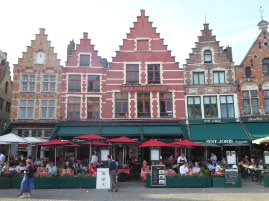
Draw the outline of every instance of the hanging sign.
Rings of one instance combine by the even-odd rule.
[[[151,170],[152,168],[152,186],[166,186],[166,182],[165,167],[164,165],[152,165]]]

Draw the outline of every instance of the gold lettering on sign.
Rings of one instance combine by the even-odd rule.
[[[252,121],[261,121],[262,119],[262,117],[251,117],[247,120]]]

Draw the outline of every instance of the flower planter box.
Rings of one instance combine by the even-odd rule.
[[[202,187],[200,188],[208,187],[212,187],[211,177],[209,176],[196,176],[198,177],[192,176],[184,176],[172,177],[168,176],[167,178],[166,176],[166,188],[193,188]],[[149,175],[147,175],[146,187],[149,188],[154,188],[154,186],[151,186],[151,176]]]
[[[214,188],[238,188],[242,187],[242,183],[241,174],[238,174],[237,181],[238,182],[234,185],[230,184],[226,184],[225,177],[214,177],[213,175],[212,179],[212,183]]]
[[[269,173],[264,173],[264,187],[269,187]]]
[[[34,178],[34,183],[35,189],[51,189],[56,188],[58,184],[57,181],[58,178],[52,178],[54,177],[50,178],[42,177],[36,177],[38,178]]]
[[[9,189],[11,184],[11,179],[8,177],[0,177],[0,189]]]
[[[75,187],[78,188],[96,188],[96,177],[77,177],[75,181]]]

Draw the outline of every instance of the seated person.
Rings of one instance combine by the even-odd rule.
[[[36,173],[43,173],[48,171],[46,169],[43,162],[41,162],[39,167],[37,169]]]
[[[34,166],[40,166],[40,165],[42,161],[41,162],[40,158],[36,158],[38,159],[34,162]]]
[[[77,175],[82,173],[83,171],[81,168],[79,163],[74,163],[74,174]]]
[[[199,166],[199,163],[197,162],[195,162],[195,164],[192,170],[192,173],[197,174],[201,174],[201,170]]]
[[[3,167],[2,170],[2,172],[9,172],[10,167],[10,163],[7,162]]]
[[[70,166],[70,162],[68,161],[66,161],[64,167],[62,171],[62,174],[68,174],[73,175],[74,174],[74,170],[72,166]]]
[[[188,164],[190,169],[191,168],[192,169],[194,165],[189,159]]]
[[[188,175],[189,171],[187,162],[183,162],[183,164],[181,167],[180,165],[179,172],[182,176],[183,175]]]
[[[48,173],[53,176],[57,176],[57,169],[55,165],[54,166],[54,162],[50,162],[49,164]]]
[[[251,169],[255,169],[256,167],[256,166],[253,161],[249,166],[248,168]]]
[[[142,171],[144,172],[148,172],[149,170],[149,165],[148,167],[147,162],[145,159],[143,162]]]
[[[207,169],[211,172],[215,171],[214,170],[214,166],[213,166],[211,161],[207,163]]]
[[[26,168],[25,167],[24,163],[22,162],[20,162],[19,165],[16,166],[16,172],[20,174],[21,173],[23,173]]]
[[[221,172],[221,170],[220,161],[218,161],[215,168],[215,172]]]
[[[90,166],[89,170],[89,174],[94,175],[97,171],[97,167],[96,169],[97,163],[95,162]]]

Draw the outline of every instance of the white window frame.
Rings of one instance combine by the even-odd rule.
[[[20,100],[19,111],[18,115],[18,119],[34,119],[35,111],[35,100]],[[32,116],[33,117],[29,117],[28,114],[29,108],[32,108],[33,109]],[[25,108],[25,117],[21,117],[21,109],[24,108]],[[33,101],[33,106],[30,106],[28,105],[29,101]],[[22,105],[22,101],[26,101],[26,105],[24,106]]]
[[[41,100],[40,109],[40,119],[55,119],[56,107],[56,100],[52,99],[48,99],[48,100]],[[49,117],[50,108],[54,108],[53,117]],[[42,108],[46,108],[46,117],[43,117],[42,110]],[[42,105],[42,103],[43,101],[47,101],[47,105],[45,106]],[[50,101],[54,101],[54,105],[52,106],[50,105]]]
[[[36,75],[27,74],[23,74],[22,76],[21,74],[21,81],[20,85],[21,83],[20,91],[23,92],[35,92],[36,90],[36,85],[35,87],[36,83]],[[26,85],[26,90],[23,90],[23,83],[26,83],[27,87]],[[34,83],[34,90],[30,90],[31,88],[31,83]],[[30,80],[31,76],[34,76],[34,81],[32,81]],[[24,76],[27,76],[27,80],[23,80]]]
[[[41,85],[42,89],[42,92],[52,93],[56,93],[57,91],[57,75],[44,74],[43,76],[42,74],[42,87]],[[55,89],[53,92],[51,89],[51,83],[55,83]],[[48,83],[48,91],[45,91],[44,89],[45,83]],[[44,76],[48,76],[48,81],[46,81],[44,80]],[[55,77],[55,81],[51,81],[51,77],[53,76]]]

